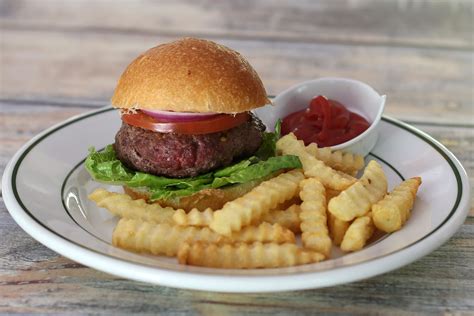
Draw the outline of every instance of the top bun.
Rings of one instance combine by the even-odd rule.
[[[235,113],[247,111],[257,108],[269,103],[263,84],[256,72],[246,60],[237,52],[222,45],[217,44],[211,41],[193,38],[184,38],[173,42],[157,46],[148,50],[137,58],[126,68],[119,81],[112,98],[112,106],[120,108],[131,108],[185,112],[200,112]]]

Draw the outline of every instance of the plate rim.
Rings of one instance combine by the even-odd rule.
[[[56,124],[40,133],[31,139],[18,150],[6,166],[2,179],[2,187],[4,202],[11,216],[24,231],[45,246],[62,255],[80,263],[104,272],[122,277],[139,281],[180,288],[225,292],[272,292],[326,287],[356,281],[391,271],[410,263],[424,256],[440,246],[445,242],[457,231],[464,221],[469,211],[470,189],[467,173],[457,158],[443,145],[426,133],[402,121],[384,115],[383,120],[393,124],[420,138],[436,150],[449,164],[456,178],[458,186],[458,192],[455,204],[445,220],[438,226],[413,244],[381,257],[347,266],[340,267],[327,270],[302,272],[282,275],[231,275],[221,275],[201,273],[186,271],[175,271],[146,265],[111,256],[85,247],[70,240],[51,229],[32,216],[28,210],[23,204],[16,191],[16,173],[24,157],[42,140],[59,129],[67,126],[76,121],[85,119],[91,116],[114,110],[111,106],[107,106],[78,115]],[[117,267],[113,272],[110,268],[111,263]],[[341,272],[345,272],[346,277],[340,277]],[[391,260],[395,255],[400,260]],[[311,274],[315,279],[310,279]],[[366,268],[371,265],[371,269]]]

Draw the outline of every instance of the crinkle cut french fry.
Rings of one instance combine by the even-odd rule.
[[[144,252],[159,255],[175,256],[179,245],[183,242],[188,241],[192,242],[197,241],[203,241],[211,243],[256,242],[273,242],[278,243],[295,242],[295,236],[291,231],[276,224],[263,223],[258,226],[248,226],[238,232],[234,232],[230,238],[218,234],[206,227],[202,228],[187,226],[175,226],[167,224],[156,224],[139,220],[127,219],[122,218],[118,223],[113,233],[113,244],[118,247],[138,252]]]
[[[346,251],[356,251],[362,249],[365,245],[367,241],[372,235],[375,229],[375,227],[372,220],[371,213],[369,213],[365,216],[359,217],[354,220],[349,227],[346,232],[340,246],[341,250]]]
[[[173,221],[172,217],[175,211],[172,207],[162,207],[158,204],[148,204],[144,199],[133,200],[129,195],[112,192],[100,188],[97,189],[89,195],[89,199],[95,202],[99,207],[106,208],[110,213],[123,218],[138,219],[150,222],[161,223],[168,223],[172,225]]]
[[[299,205],[293,205],[285,210],[272,210],[268,213],[264,215],[262,219],[251,223],[253,225],[257,225],[263,222],[266,222],[272,224],[278,224],[294,233],[300,233],[300,221],[299,217],[300,209]],[[205,227],[209,225],[213,217],[213,212],[210,208],[200,213],[196,208],[187,213],[183,210],[178,210],[174,213],[173,218],[175,224],[183,226],[192,226]]]
[[[333,169],[324,164],[322,161],[317,159],[306,151],[303,141],[299,141],[293,133],[289,133],[278,140],[276,145],[279,152],[285,154],[298,156],[303,166],[305,177],[312,177],[316,178],[326,187],[337,190],[344,190],[356,181],[355,178],[342,172]]]
[[[211,229],[223,235],[230,236],[232,232],[239,231],[242,227],[247,225],[260,219],[273,208],[280,203],[293,197],[298,189],[298,184],[304,177],[300,170],[294,170],[281,174],[262,183],[243,196],[225,204],[222,209],[214,212],[213,220],[210,225]]]
[[[372,211],[374,223],[377,228],[388,233],[393,232],[401,228],[409,217],[416,197],[417,190],[421,183],[421,177],[416,177],[404,181],[381,200],[372,206]]]
[[[175,224],[183,226],[198,226],[203,227],[208,226],[212,220],[213,216],[213,209],[208,208],[202,212],[197,209],[192,209],[188,214],[183,210],[178,210],[174,213],[173,218]]]
[[[301,221],[302,241],[305,248],[311,249],[320,252],[328,258],[330,255],[332,244],[329,234],[327,225],[326,204],[325,189],[321,182],[314,178],[309,178],[300,182],[300,197],[302,201],[300,217]]]
[[[272,224],[265,222],[257,226],[248,226],[237,232],[233,232],[229,241],[227,237],[222,236],[221,242],[241,242],[248,243],[257,241],[262,242],[289,243],[295,243],[295,237],[292,231],[277,224]]]
[[[183,243],[178,252],[178,257],[179,263],[184,264],[209,267],[230,269],[235,268],[242,268],[246,269],[257,268],[272,268],[292,266],[318,262],[324,259],[323,255],[317,252],[300,248],[293,244],[288,243],[284,244],[268,243],[264,243],[256,242],[252,244],[209,244],[197,242],[198,243]]]
[[[328,213],[328,225],[330,236],[333,242],[336,246],[340,245],[349,226],[350,226],[350,222],[340,220],[329,212]]]
[[[175,256],[180,244],[186,241],[204,241],[213,243],[218,242],[221,238],[219,235],[207,228],[188,227],[178,226],[174,226],[167,224],[158,224],[137,220],[122,218],[118,223],[113,233],[112,241],[114,246],[138,252],[144,252],[158,255]]]
[[[284,210],[272,210],[268,213],[263,216],[262,221],[267,222],[271,224],[278,224],[290,230],[294,233],[297,234],[301,232],[300,225],[301,221],[299,217],[301,210],[300,205],[293,205]]]
[[[364,160],[363,156],[355,154],[349,152],[337,151],[339,150],[334,151],[329,147],[319,148],[316,143],[312,143],[306,147],[307,152],[314,156],[319,160],[323,161],[326,165],[332,168],[343,172],[351,175],[355,175],[358,171],[364,167]]]
[[[387,191],[387,181],[382,168],[376,161],[372,160],[365,169],[362,177],[355,183],[345,190],[341,192],[338,196],[331,199],[328,204],[328,211],[341,220],[346,221],[350,221],[356,217],[365,215],[371,208],[371,206],[383,198]]]

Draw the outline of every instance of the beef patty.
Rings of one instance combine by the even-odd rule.
[[[129,168],[152,174],[176,178],[196,176],[217,168],[229,165],[236,159],[252,155],[260,146],[262,142],[262,134],[265,128],[261,121],[252,114],[250,119],[240,125],[225,131],[199,135],[193,135],[155,132],[130,125],[124,122],[116,135],[114,147],[118,158]]]

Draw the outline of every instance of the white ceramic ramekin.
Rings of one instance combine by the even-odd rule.
[[[310,102],[315,96],[322,95],[340,102],[349,110],[361,115],[369,121],[370,125],[368,129],[358,136],[344,143],[330,147],[335,150],[339,150],[350,151],[365,156],[372,150],[376,143],[378,138],[378,133],[377,129],[384,109],[386,97],[385,95],[380,95],[370,86],[362,82],[355,80],[343,78],[321,78],[303,82],[292,87],[279,94],[273,101],[273,106],[268,105],[255,111],[255,112],[262,120],[266,126],[272,129],[277,119],[282,119],[289,114],[303,109],[308,107]]]

